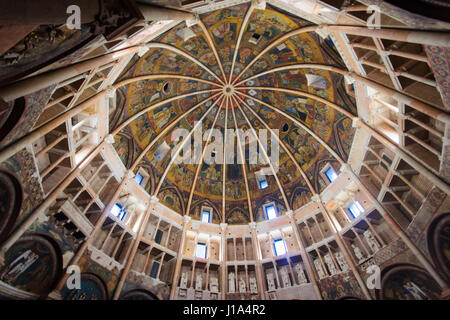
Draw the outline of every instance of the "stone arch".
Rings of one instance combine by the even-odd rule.
[[[139,163],[139,167],[142,167],[148,173],[149,177],[149,179],[145,187],[146,191],[150,194],[153,194],[155,190],[156,186],[156,181],[154,169],[152,165],[145,161],[143,161],[140,165]]]
[[[6,240],[7,236],[10,234],[21,211],[23,199],[23,192],[21,184],[14,174],[8,171],[4,170],[0,170],[0,243]]]
[[[332,158],[326,158],[318,161],[316,163],[314,167],[313,186],[314,187],[316,192],[319,193],[321,192],[319,182],[320,176],[320,172],[322,169],[326,164],[326,163],[330,163],[330,164],[337,173],[340,165],[338,161],[336,159]]]
[[[296,198],[298,195],[297,193],[300,191],[305,192],[311,196],[311,192],[310,192],[309,188],[305,187],[301,187],[299,186],[294,189],[291,195],[289,203],[290,203],[290,208],[291,206],[292,210],[295,210],[301,207],[302,206],[298,207],[294,206]]]
[[[263,205],[269,202],[274,202],[276,205],[278,209],[278,213],[281,215],[282,212],[286,210],[286,207],[283,201],[277,197],[273,195],[268,195],[256,202],[256,206],[254,208],[254,213],[255,217],[254,218],[255,222],[266,220],[265,215],[262,211],[262,209]],[[262,217],[260,217],[261,211],[262,213]]]
[[[355,130],[352,126],[352,120],[349,118],[344,116],[338,120],[333,124],[333,131],[334,139],[341,157],[346,161],[348,160],[349,152],[351,146],[345,145],[346,141],[343,141],[345,137],[342,136],[341,132],[345,132],[349,133],[349,135],[353,137]],[[346,123],[347,128],[344,125],[344,120]],[[347,126],[350,125],[350,128]],[[353,141],[353,139],[350,140]]]
[[[114,147],[119,157],[124,165],[127,169],[131,166],[134,156],[134,141],[130,134],[129,134],[125,132],[121,132],[115,136]],[[118,137],[118,140],[116,140],[116,137]]]
[[[434,218],[427,229],[426,236],[428,252],[429,252],[431,257],[435,264],[444,276],[448,279],[450,272],[450,262],[448,253],[450,252],[450,212],[446,212]]]
[[[21,120],[25,110],[26,102],[25,98],[21,97],[14,101],[14,106],[5,111],[5,114],[2,114],[1,117],[4,120],[0,120],[0,142],[1,144],[13,130],[20,121]],[[2,104],[6,104],[6,102],[2,101]]]
[[[213,209],[213,216],[211,220],[213,222],[215,217],[218,221],[222,221],[222,218],[220,212],[217,207],[214,203],[207,199],[202,199],[194,202],[193,203],[190,210],[189,215],[192,216],[195,214],[195,209],[198,207],[202,208],[201,207],[202,205],[210,207]]]
[[[179,202],[180,206],[179,209],[181,210],[180,214],[185,215],[186,213],[185,205],[182,194],[176,186],[166,186],[168,187],[161,188],[159,193],[158,196],[158,197],[162,197],[162,199],[160,198],[161,201],[164,201],[165,197],[164,198],[164,193],[167,191],[172,191],[176,197]],[[173,208],[174,206],[169,204],[169,206]]]
[[[362,299],[357,297],[351,296],[343,296],[345,297],[341,297],[336,300],[360,300]]]
[[[431,300],[438,299],[441,293],[441,289],[432,277],[423,269],[415,265],[404,263],[393,264],[385,268],[381,273],[381,289],[376,290],[377,299],[386,300]]]
[[[230,211],[226,213],[226,221],[233,221],[232,217],[236,212],[241,215],[245,218],[245,221],[241,220],[240,220],[232,224],[245,224],[250,222],[250,220],[248,212],[247,212],[240,207],[237,206],[233,208]]]
[[[68,289],[67,287],[62,291],[62,295],[65,300],[108,300],[109,296],[106,284],[104,280],[98,275],[93,273],[81,273],[80,277],[81,281],[80,289]]]
[[[0,270],[0,280],[18,289],[29,292],[44,297],[48,295],[55,287],[63,272],[62,254],[59,246],[53,238],[45,234],[37,233],[29,233],[21,237],[5,254],[5,265]]]
[[[120,300],[160,300],[155,294],[150,291],[142,289],[134,289],[136,290],[131,290],[124,293],[120,298]]]

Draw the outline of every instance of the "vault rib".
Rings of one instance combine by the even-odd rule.
[[[252,4],[248,9],[240,28],[239,33],[234,51],[233,55],[232,64],[230,71],[228,83],[231,83],[235,64],[237,57],[241,40],[243,36],[243,34],[247,26],[248,22],[249,19],[254,9],[254,5]]]
[[[283,187],[282,186],[277,173],[267,154],[267,152],[265,148],[259,138],[255,130],[244,111],[242,109],[240,105],[235,101],[236,105],[238,109],[239,109],[246,121],[255,137],[264,156],[264,157],[269,165],[269,166],[276,181],[282,196],[285,203],[286,208],[289,212],[291,210],[290,205],[288,201]],[[231,98],[235,99],[234,97]]]
[[[200,160],[197,166],[193,181],[193,184],[190,192],[186,211],[186,215],[189,215],[189,213],[192,201],[193,196],[198,178],[202,165],[204,157],[206,153],[207,148],[206,147],[209,143],[215,126],[219,115],[221,111],[223,104],[225,100],[224,96],[222,94],[217,101],[221,100],[220,105],[216,114],[213,122],[211,126],[211,129],[208,136],[200,158]]]
[[[152,48],[159,48],[174,52],[190,60],[202,68],[209,73],[215,78],[224,86],[224,82],[210,69],[205,65],[195,58],[189,54],[173,46],[166,44],[160,43],[156,43],[152,42],[154,43],[149,43],[146,45],[149,49]]]
[[[194,131],[198,128],[198,126],[202,124],[202,122],[204,119],[210,112],[215,106],[217,103],[217,99],[210,107],[193,127],[190,131],[188,135],[184,137],[178,148],[175,152],[174,155],[169,163],[166,168],[154,192],[154,196],[157,196],[164,181],[166,176],[175,160],[177,159],[181,150],[184,146],[185,144],[192,135]]]

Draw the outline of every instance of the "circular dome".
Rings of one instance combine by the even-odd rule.
[[[343,78],[324,70],[304,67],[283,67],[311,63],[333,65],[341,64],[330,51],[335,50],[331,41],[321,39],[316,33],[300,33],[274,45],[274,41],[291,31],[305,26],[311,23],[268,6],[265,10],[255,9],[249,13],[248,3],[200,15],[198,23],[188,27],[184,21],[152,41],[148,52],[124,75],[123,79],[147,75],[166,75],[160,79],[138,81],[125,87],[123,107],[117,108],[125,119],[154,104],[152,110],[139,117],[116,137],[115,147],[124,164],[129,167],[142,151],[151,146],[137,166],[153,177],[154,185],[147,184],[146,188],[149,193],[156,191],[161,202],[179,213],[199,219],[202,206],[213,210],[212,223],[244,224],[265,219],[261,209],[266,202],[274,202],[280,214],[301,207],[310,201],[311,193],[294,158],[318,192],[327,185],[319,172],[333,158],[318,140],[304,129],[309,129],[345,158],[350,148],[354,133],[348,118],[314,99],[315,95],[343,106],[345,92],[336,87],[336,83],[343,82]],[[333,161],[332,165],[337,170],[339,165]],[[305,96],[296,91],[310,94]],[[250,152],[256,147],[257,153]]]

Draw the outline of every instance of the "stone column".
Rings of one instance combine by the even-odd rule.
[[[255,262],[255,270],[258,288],[259,296],[260,294],[260,299],[264,300],[265,299],[264,292],[264,282],[263,271],[262,266],[260,260],[260,248],[259,241],[257,237],[256,225],[255,221],[254,222],[249,223],[250,230],[251,229],[253,253]]]
[[[183,257],[184,246],[186,237],[187,230],[191,223],[191,217],[187,215],[186,215],[182,217],[184,218],[183,227],[182,231],[180,244],[177,255],[176,264],[173,277],[172,286],[170,294],[170,300],[173,300],[175,296],[176,290],[176,288],[178,284],[179,274],[180,274]]]
[[[101,152],[107,142],[103,141],[82,161],[71,172],[48,196],[21,224],[9,237],[0,247],[0,265],[4,265],[4,255],[11,247],[22,235],[35,221],[39,216],[44,215],[49,207],[57,198],[72,181],[78,176],[87,164],[91,161]]]
[[[358,185],[361,189],[373,203],[375,207],[380,213],[396,234],[398,234],[401,239],[416,257],[425,269],[442,288],[448,288],[448,285],[436,271],[433,266],[428,260],[425,256],[409,238],[403,230],[378,201],[370,192],[361,182],[358,177],[352,170],[350,164],[342,164],[342,171],[347,172],[350,176]]]
[[[354,275],[365,296],[368,300],[372,300],[370,293],[358,271],[353,261],[349,252],[348,251],[346,246],[336,228],[332,221],[331,217],[321,200],[320,196],[317,193],[313,198],[314,201],[317,202],[324,217],[326,221],[329,226],[330,230],[332,230],[334,237],[338,246]]]
[[[79,261],[88,248],[88,247],[94,240],[97,234],[101,229],[110,211],[116,202],[119,197],[121,192],[127,185],[129,181],[125,176],[121,182],[117,189],[113,195],[111,200],[105,208],[102,214],[96,223],[95,227],[91,233],[83,243],[69,263],[69,265],[76,265]],[[64,287],[69,276],[69,274],[65,273],[60,280],[52,294],[58,294]]]
[[[294,231],[294,234],[300,249],[300,253],[308,275],[315,292],[317,300],[322,300],[322,298],[314,270],[311,263],[309,255],[306,251],[304,244],[298,230],[296,221],[292,210],[290,210],[285,213],[289,218],[289,222],[292,227]]]
[[[226,296],[227,290],[226,291],[227,283],[227,276],[226,255],[226,250],[227,246],[226,239],[226,231],[228,224],[226,223],[220,223],[221,233],[222,231],[221,238],[221,287],[220,285],[222,296],[222,300],[226,300]]]
[[[131,268],[132,264],[145,230],[147,226],[148,221],[152,213],[156,208],[156,207],[159,200],[155,195],[151,197],[148,208],[140,225],[130,253],[128,256],[126,264],[114,293],[113,300],[117,300],[119,297],[124,284]],[[130,175],[130,180],[134,174],[132,171],[129,171]]]

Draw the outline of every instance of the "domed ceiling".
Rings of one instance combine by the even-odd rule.
[[[155,39],[151,43],[166,44],[179,49],[186,54],[154,46],[123,75],[122,79],[151,74],[169,74],[186,76],[204,80],[177,78],[139,81],[125,87],[118,92],[116,112],[111,117],[111,126],[115,127],[126,119],[146,107],[163,101],[167,102],[135,120],[115,138],[115,148],[127,168],[156,136],[181,116],[181,120],[163,134],[138,165],[151,175],[145,189],[152,195],[162,176],[166,176],[158,193],[160,201],[180,214],[188,214],[199,220],[201,206],[213,207],[213,223],[243,224],[263,220],[262,204],[274,201],[282,215],[286,210],[286,200],[293,211],[309,202],[311,195],[301,174],[283,147],[279,146],[279,169],[276,175],[266,169],[267,188],[259,189],[256,173],[268,164],[250,164],[247,146],[245,168],[236,161],[239,156],[238,145],[235,140],[235,159],[234,164],[208,164],[203,161],[196,176],[198,164],[172,163],[171,151],[177,144],[171,137],[174,130],[183,128],[190,132],[197,121],[202,120],[202,134],[213,126],[224,134],[225,129],[278,129],[281,143],[289,150],[305,172],[316,190],[321,191],[326,185],[319,171],[328,163],[338,170],[339,165],[322,145],[291,119],[295,119],[313,131],[345,159],[348,155],[354,134],[350,120],[322,103],[301,96],[268,89],[260,89],[252,87],[288,88],[307,92],[334,102],[354,113],[354,100],[346,93],[343,78],[327,71],[315,69],[296,69],[273,72],[247,80],[251,76],[271,69],[293,64],[316,63],[343,66],[342,62],[331,41],[322,39],[314,33],[304,33],[290,38],[269,50],[254,63],[249,63],[273,41],[290,31],[311,24],[268,5],[265,10],[253,9],[247,23],[243,26],[250,4],[244,4],[200,15],[200,19],[209,33],[219,61],[199,23],[189,27],[184,22]],[[241,28],[245,28],[235,57],[235,51]],[[268,133],[267,156],[271,155],[272,144]],[[290,118],[268,107],[278,108]],[[222,151],[215,150],[217,157],[222,157]],[[223,184],[225,180],[225,201],[223,201]],[[250,66],[241,76],[240,73],[246,66]],[[248,181],[249,198],[246,189],[246,180]],[[189,55],[204,65],[194,62]],[[248,198],[252,201],[250,210]]]

